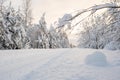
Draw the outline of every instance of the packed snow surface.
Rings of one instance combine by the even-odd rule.
[[[27,50],[6,50],[0,51],[0,80],[119,80],[120,78],[120,51],[118,50],[114,51],[104,50],[83,49],[80,49],[76,48],[74,49],[50,49],[44,50],[46,49],[38,50],[33,50],[35,49]],[[106,66],[101,66],[101,65],[105,65]]]

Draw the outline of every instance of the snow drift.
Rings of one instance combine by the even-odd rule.
[[[106,57],[106,55],[104,53],[100,52],[96,51],[98,52],[94,52],[94,53],[87,56],[85,62],[86,60],[86,64],[90,65],[99,66],[107,66],[108,64]]]

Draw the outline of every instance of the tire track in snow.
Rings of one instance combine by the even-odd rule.
[[[37,70],[41,66],[45,65],[46,63],[48,63],[49,61],[52,60],[53,57],[55,59],[56,58],[57,59],[59,56],[63,55],[61,53],[66,52],[64,50],[62,52],[57,52],[56,54],[55,51],[49,52],[47,51],[47,53],[44,53],[45,54],[39,57],[38,55],[41,55],[41,53],[40,54],[35,54],[36,55],[26,56],[26,58],[28,58],[28,59],[32,59],[32,56],[36,57],[37,59],[33,59],[33,61],[31,60],[30,61],[28,60],[28,62],[20,63],[21,65],[19,65],[16,67],[16,64],[13,64],[15,66],[9,67],[13,69],[7,70],[8,71],[0,72],[0,76],[2,76],[2,77],[0,77],[0,80],[7,80],[10,79],[10,80],[16,80],[14,76],[16,75],[17,76],[17,78],[20,78],[20,79],[17,79],[17,80],[23,80],[23,79],[21,79],[24,76],[27,74],[31,73],[32,71]],[[16,63],[19,62],[19,60],[17,62],[16,61],[14,63]],[[22,60],[22,58],[19,59]],[[26,73],[25,71],[27,71]],[[10,64],[9,64],[8,67]],[[24,72],[24,75],[23,75]],[[8,79],[5,79],[8,78]],[[54,52],[52,53],[52,52]],[[45,56],[45,55],[47,55]],[[26,64],[26,63],[28,63]],[[16,74],[16,73],[18,73]],[[59,51],[59,50],[58,51]],[[42,57],[43,57],[43,58]],[[42,59],[41,58],[42,58]],[[23,60],[24,61],[24,60]],[[25,63],[25,64],[24,64]],[[12,64],[11,65],[12,65]],[[14,67],[14,68],[13,67]],[[21,77],[22,76],[22,77]]]
[[[22,80],[33,80],[34,75],[38,74],[38,70],[42,69],[51,65],[57,60],[61,58],[63,56],[65,56],[65,54],[70,54],[65,52],[70,51],[68,50],[64,50],[61,52],[57,53],[57,55],[53,56],[49,59],[47,60],[49,61],[47,61],[43,64],[37,68],[33,70],[28,74],[24,76]],[[42,76],[41,75],[41,77],[42,77]],[[34,77],[34,79],[35,79],[35,78]]]

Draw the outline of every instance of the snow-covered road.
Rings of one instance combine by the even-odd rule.
[[[38,50],[12,50],[0,51],[0,80],[119,80],[120,78],[119,73],[120,75],[120,51],[114,51],[100,50],[84,49],[80,49],[76,48],[74,49],[50,49],[44,50],[46,49]],[[105,62],[105,65],[101,66],[100,66],[95,63],[93,66],[94,60],[95,58],[95,62],[96,62],[100,62],[96,60],[101,56],[97,56],[96,54],[93,53],[98,53],[100,52],[103,53],[105,57],[105,59],[102,59],[104,57],[101,57],[102,61],[103,62],[98,64],[101,64]],[[92,57],[88,56],[91,55]],[[90,61],[91,61],[93,62],[91,63]],[[100,51],[98,52],[95,51]],[[106,61],[104,60],[106,59]]]

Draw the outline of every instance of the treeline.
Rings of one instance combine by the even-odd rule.
[[[67,37],[66,33],[64,33],[61,29],[57,29],[53,28],[53,25],[48,31],[46,24],[45,17],[45,13],[40,19],[39,24],[31,24],[31,19],[32,17],[28,14],[32,13],[30,12],[26,8],[25,13],[25,15],[20,9],[16,10],[14,8],[11,4],[6,6],[5,7],[4,2],[1,2],[0,18],[0,49],[22,49],[39,48],[66,48],[70,47],[68,38]],[[30,6],[28,5],[27,5],[28,7]],[[25,0],[28,1],[30,0]]]

